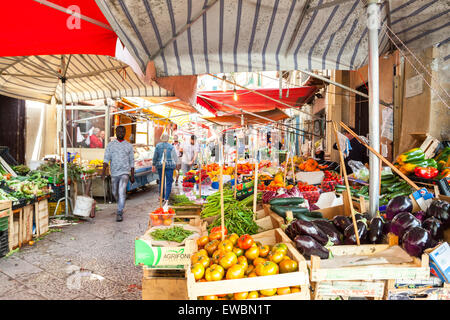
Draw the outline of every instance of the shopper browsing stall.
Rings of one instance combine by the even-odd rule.
[[[118,126],[116,129],[116,135],[117,139],[110,142],[107,146],[104,157],[103,166],[102,179],[104,179],[108,165],[110,162],[110,167],[112,190],[113,195],[117,202],[118,207],[116,221],[123,221],[123,211],[126,199],[126,190],[128,182],[135,183],[134,153],[133,146],[128,142],[124,140],[126,131],[124,126]]]
[[[198,156],[199,150],[199,146],[196,142],[196,136],[192,134],[190,141],[183,144],[181,150],[179,150],[183,153],[182,160],[182,164],[181,168],[184,174],[192,169],[192,167],[196,162]]]
[[[178,185],[179,172],[181,168],[181,161],[182,153],[180,152],[181,148],[181,145],[178,138],[178,135],[175,135],[173,145],[175,149],[177,154],[176,161],[176,169],[174,174],[175,176],[175,185]]]
[[[168,133],[164,132],[161,136],[160,140],[161,142],[156,145],[153,158],[153,164],[152,171],[154,172],[158,169],[159,181],[159,191],[161,194],[162,182],[162,177],[163,165],[164,167],[164,182],[162,198],[167,203],[171,192],[173,180],[173,173],[177,163],[177,153],[175,148],[172,144],[168,143],[169,137]]]

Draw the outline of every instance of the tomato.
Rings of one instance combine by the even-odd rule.
[[[249,293],[248,291],[246,292],[242,292],[234,293],[234,300],[242,300],[247,299]]]
[[[197,263],[201,262],[201,264],[205,267],[209,266],[209,260],[210,260],[207,254],[205,256],[203,253],[197,252],[191,255],[191,261],[192,265]]]
[[[275,263],[277,263],[281,262],[284,256],[284,254],[282,250],[277,250],[276,252],[272,252],[269,256],[269,260]]]
[[[245,273],[247,276],[254,271],[255,266],[251,264],[252,265],[248,265],[248,267],[246,271],[245,272]]]
[[[209,256],[213,256],[212,255],[217,249],[218,248],[219,240],[213,240],[205,245],[204,249],[208,252]]]
[[[213,232],[215,233],[210,233],[209,236],[208,235],[210,241],[217,240],[221,240],[222,234],[221,236],[221,232]]]
[[[250,248],[254,242],[253,238],[250,235],[246,234],[244,235],[242,235],[238,240],[238,247],[244,250],[246,250]]]
[[[218,281],[223,279],[225,272],[222,266],[215,264],[214,264],[210,266],[212,267],[207,268],[205,274],[205,279],[208,281]]]
[[[192,267],[191,271],[194,275],[195,280],[199,280],[203,277],[205,273],[205,269],[203,265],[200,263],[195,263]]]
[[[221,250],[217,249],[216,252],[215,250],[211,257],[213,263],[215,264],[219,264],[220,259],[225,255],[225,252]]]
[[[280,244],[275,244],[272,248],[271,252],[274,252],[278,250],[282,250],[285,256],[287,253],[287,248],[286,244],[282,243],[278,243]]]
[[[279,268],[277,264],[271,261],[266,261],[266,262],[259,264],[255,267],[255,271],[258,276],[261,276],[274,275],[279,273]]]
[[[255,266],[255,268],[258,264],[266,262],[267,260],[263,258],[259,257],[253,260],[253,266]]]
[[[198,263],[202,264],[204,268],[205,268],[209,267],[211,263],[211,259],[207,256],[200,256],[200,257],[197,262]]]
[[[301,292],[300,286],[293,286],[295,287],[290,287],[291,293],[294,293]]]
[[[254,259],[258,258],[259,254],[259,248],[257,246],[253,246],[251,247],[245,251],[245,257],[250,260],[254,260]]]
[[[197,239],[197,246],[200,248],[204,247],[209,241],[209,237],[208,236],[204,236]]]
[[[163,225],[168,226],[170,226],[173,222],[172,218],[168,218],[163,220]]]
[[[277,288],[277,294],[280,295],[290,294],[291,292],[291,291],[290,287],[280,287],[282,288]]]
[[[285,259],[287,260],[282,260],[279,264],[280,273],[285,273],[294,272],[298,270],[298,264],[296,261],[289,259]]]
[[[239,279],[244,277],[245,273],[245,268],[244,266],[239,264],[235,264],[228,269],[226,275],[226,279]]]
[[[226,239],[232,242],[233,246],[235,246],[239,238],[239,235],[235,233],[228,235]]]
[[[226,252],[232,252],[233,250],[233,245],[231,241],[228,240],[224,240],[219,243],[218,248],[220,250],[222,250]]]
[[[202,255],[208,257],[208,252],[204,249],[200,249],[197,253],[200,255]]]
[[[259,295],[258,291],[252,291],[248,293],[247,299],[256,299],[260,296]]]
[[[221,226],[219,227],[213,227],[210,232],[211,233],[219,232],[221,235],[221,230],[222,230]],[[224,235],[227,235],[228,231],[226,227],[224,225]]]
[[[238,247],[234,247],[232,251],[236,254],[237,257],[239,257],[243,255],[244,254],[244,250]]]
[[[268,245],[264,245],[259,248],[259,256],[263,258],[265,258],[268,254],[270,251],[270,249]]]
[[[258,276],[254,271],[250,273],[249,273],[247,277],[249,278],[253,277],[257,277]]]
[[[153,226],[157,226],[161,225],[163,221],[159,219],[155,220],[152,220],[152,224]]]
[[[169,208],[168,211],[169,214],[175,214],[175,212],[173,208]]]
[[[237,264],[238,260],[236,256],[233,252],[225,252],[219,261],[220,265],[226,270],[230,268],[232,266],[236,264]]]
[[[267,289],[261,290],[258,292],[262,295],[267,296],[273,296],[277,291],[276,287],[271,289]]]
[[[284,257],[283,255],[282,261],[285,260],[290,260],[291,258],[289,256],[285,255]]]
[[[205,296],[204,295],[203,300],[219,300],[219,298],[215,295],[207,295],[209,296]]]
[[[248,267],[249,267],[247,259],[245,256],[241,256],[239,257],[238,258],[238,264],[243,265],[245,267],[245,271],[247,271]]]

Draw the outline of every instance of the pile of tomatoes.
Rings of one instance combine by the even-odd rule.
[[[273,275],[298,271],[298,265],[297,261],[291,259],[288,255],[288,249],[286,244],[280,243],[271,246],[262,244],[255,241],[250,235],[246,234],[240,237],[235,233],[228,235],[221,242],[221,229],[218,227],[212,229],[209,235],[198,238],[197,243],[199,250],[191,256],[191,270],[196,281],[200,282],[215,281],[246,278]],[[300,286],[293,286],[291,287],[276,288],[254,291],[245,291],[236,293],[204,296],[199,298],[203,300],[233,300],[252,299],[285,294],[300,292]],[[226,228],[223,233],[226,234]]]
[[[168,226],[172,225],[174,220],[175,212],[172,208],[169,208],[167,212],[164,211],[163,208],[158,208],[150,214],[150,218],[151,226],[159,226],[161,225]]]
[[[323,181],[335,181],[339,184],[342,183],[342,177],[337,173],[333,171],[331,171],[325,170],[324,173],[325,177],[324,177]]]
[[[300,181],[297,184],[298,189],[302,192],[309,191],[318,191],[318,188],[316,186],[307,184],[307,183]]]

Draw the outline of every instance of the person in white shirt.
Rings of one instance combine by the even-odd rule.
[[[199,151],[199,147],[197,143],[196,142],[196,137],[195,135],[191,135],[191,137],[190,141],[186,142],[181,146],[180,151],[181,153],[182,151],[182,162],[181,169],[183,173],[184,174],[189,171],[191,170],[192,166],[196,163]]]

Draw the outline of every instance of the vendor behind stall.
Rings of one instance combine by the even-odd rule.
[[[199,146],[196,142],[196,137],[195,135],[191,135],[191,137],[190,141],[184,143],[181,148],[180,150],[183,154],[182,159],[182,164],[181,168],[183,172],[183,174],[185,174],[192,169],[192,167],[196,162],[198,156],[199,150]]]
[[[355,138],[350,133],[346,132],[344,134],[349,142],[349,146],[342,143],[342,140],[340,140],[340,148],[344,155],[347,155],[344,160],[346,168],[347,174],[351,174],[353,171],[349,165],[349,161],[353,160],[362,162],[365,165],[368,161],[368,156],[367,158],[365,147]],[[334,149],[338,150],[336,142],[333,146]],[[350,127],[351,131],[355,131],[355,129]]]
[[[152,172],[158,170],[159,178],[159,191],[161,194],[161,187],[163,162],[165,161],[164,185],[163,194],[163,199],[167,204],[171,192],[173,180],[173,173],[177,163],[177,153],[175,148],[172,144],[168,143],[169,137],[168,132],[163,132],[160,139],[160,142],[156,145],[154,153],[153,160]]]
[[[118,126],[116,129],[116,135],[117,139],[110,142],[107,146],[105,152],[103,164],[102,178],[104,180],[109,161],[111,162],[110,167],[112,190],[113,195],[116,200],[118,205],[116,221],[123,221],[123,210],[125,205],[128,180],[132,183],[135,183],[134,155],[134,150],[132,145],[128,142],[124,140],[126,130],[124,126]]]

